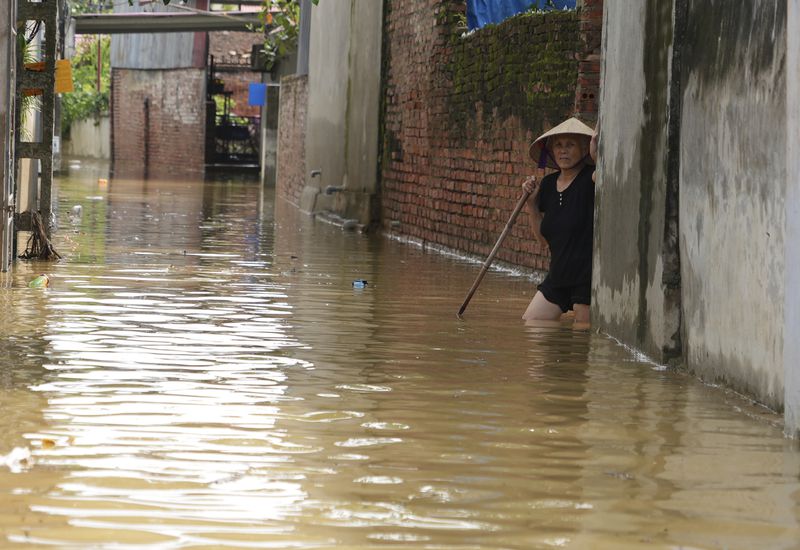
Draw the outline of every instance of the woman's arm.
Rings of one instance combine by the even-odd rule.
[[[596,128],[590,141],[589,152],[590,156],[594,165],[596,166],[597,160],[599,128],[599,122]],[[595,182],[595,176],[596,172],[593,172],[592,177],[592,181]]]
[[[538,198],[541,187],[539,182],[536,176],[531,176],[525,180],[522,186],[524,191],[529,192],[530,195],[527,201],[527,205],[532,215],[533,219],[532,228],[533,226],[534,237],[540,244],[545,245],[547,244],[541,233],[541,224],[543,216],[542,212],[538,209]]]

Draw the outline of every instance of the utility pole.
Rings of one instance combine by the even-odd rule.
[[[14,150],[15,104],[16,42],[12,24],[16,21],[16,1],[5,1],[0,8],[0,74],[7,76],[0,81],[0,194],[0,263],[0,271],[4,272],[8,270],[13,252],[14,229],[13,224],[15,204],[13,191],[14,187]]]
[[[33,166],[39,165],[38,187],[33,194],[37,199],[27,212],[18,213],[15,229],[45,234],[49,240],[51,229],[54,127],[55,109],[55,64],[57,55],[59,38],[58,27],[60,2],[33,2],[29,0],[18,0],[16,21],[20,33],[25,34],[27,28],[44,27],[44,41],[41,63],[25,66],[21,51],[16,52],[17,73],[16,84],[16,119],[20,116],[21,97],[26,94],[40,94],[41,122],[41,132],[34,132],[39,141],[22,141],[22,136],[17,131],[15,141],[17,169],[22,158],[34,159]],[[44,253],[37,256],[41,259],[50,259],[48,242]]]

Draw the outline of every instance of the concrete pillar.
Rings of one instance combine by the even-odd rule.
[[[309,61],[307,128],[305,146],[308,173],[300,203],[300,210],[331,213],[342,218],[356,219],[363,224],[369,224],[377,219],[377,174],[379,130],[381,58],[383,13],[382,3],[371,0],[351,0],[347,2],[322,2],[312,10]]]
[[[311,0],[300,0],[300,17],[298,37],[298,48],[297,71],[297,75],[307,75],[309,71],[309,49],[310,43],[311,13],[312,5]]]
[[[16,1],[5,1],[0,7],[0,74],[5,75],[4,79],[0,80],[0,194],[0,247],[0,271],[7,271],[11,260],[13,232],[12,188],[13,178],[13,156],[14,146],[13,129],[14,125],[15,69],[15,37],[12,31],[12,25],[16,20]]]
[[[786,108],[787,116],[787,177],[786,200],[785,266],[786,272],[784,306],[785,323],[784,340],[784,384],[785,428],[787,435],[800,438],[800,309],[798,305],[800,301],[800,244],[800,111],[794,107]],[[787,93],[786,98],[797,98],[800,93],[800,0],[788,0],[787,33]]]

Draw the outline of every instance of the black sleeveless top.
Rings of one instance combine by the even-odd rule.
[[[562,192],[557,192],[557,180],[560,172],[554,173],[543,178],[537,201],[538,208],[544,214],[541,226],[541,233],[547,241],[551,252],[551,260],[548,278],[554,288],[591,284],[594,205],[594,183],[591,178],[595,167],[587,165],[578,174],[569,186]]]

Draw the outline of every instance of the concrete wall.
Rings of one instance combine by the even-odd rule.
[[[690,2],[683,58],[680,163],[680,226],[685,355],[688,366],[706,380],[722,381],[778,409],[783,403],[784,206],[786,195],[785,123],[786,119],[786,2],[755,1],[731,3]]]
[[[800,438],[800,306],[800,246],[796,245],[800,242],[800,109],[787,109],[787,147],[786,232],[784,240],[786,277],[785,282],[784,312],[785,316],[784,341],[785,427],[788,435]],[[800,98],[800,0],[788,0],[787,29],[787,85],[786,98]]]
[[[321,177],[312,179],[307,175],[301,207],[305,211],[330,209],[341,216],[357,218],[363,223],[371,222],[373,207],[372,199],[377,189],[377,160],[382,22],[382,3],[371,0],[350,0],[348,4],[324,1],[312,9],[309,67],[309,87],[306,141],[306,164],[309,170],[321,170]],[[319,190],[328,186],[342,187],[342,191],[334,195],[319,194]]]
[[[103,116],[96,119],[92,118],[73,122],[70,128],[70,138],[62,143],[62,156],[80,157],[110,160],[110,129],[111,125],[109,116]]]
[[[786,132],[786,3],[765,0],[732,4],[690,0],[632,2],[608,0],[605,5],[601,113],[601,136],[596,227],[593,318],[601,329],[642,350],[662,362],[680,358],[687,367],[705,380],[724,383],[778,410],[797,396],[784,395],[784,328],[785,272]]]
[[[592,318],[603,330],[644,351],[658,361],[665,362],[680,352],[679,313],[678,305],[672,301],[667,274],[676,271],[675,259],[669,254],[667,236],[668,151],[673,20],[671,3],[660,0],[647,0],[640,2],[606,1],[605,6],[603,36],[603,61],[600,121],[601,133],[596,198],[595,248],[593,267],[593,293]]]
[[[262,183],[271,186],[276,186],[277,159],[280,97],[280,85],[271,83],[271,78],[265,74],[261,76],[263,83],[268,84],[265,103],[260,109],[261,122],[260,127],[260,178]]]

